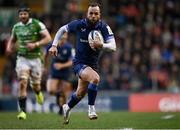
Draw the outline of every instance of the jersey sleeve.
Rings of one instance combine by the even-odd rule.
[[[40,27],[40,32],[46,29],[46,26],[41,22],[38,23]]]
[[[78,29],[77,28],[79,21],[77,20],[75,20],[67,24],[67,28],[68,32],[74,32]]]
[[[101,32],[106,43],[109,39],[113,39],[114,37],[114,35],[109,25],[105,24],[104,24],[102,28],[102,31]]]

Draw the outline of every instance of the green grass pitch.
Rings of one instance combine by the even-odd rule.
[[[72,112],[70,122],[67,126],[62,124],[63,120],[63,117],[61,117],[55,113],[29,113],[26,120],[18,120],[16,117],[17,113],[15,112],[0,112],[0,129],[126,129],[124,128],[134,129],[180,129],[180,113],[143,113],[121,112],[102,112],[98,113],[99,117],[97,120],[89,120],[87,116],[87,113],[83,112]]]

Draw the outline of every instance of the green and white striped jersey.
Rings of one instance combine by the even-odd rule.
[[[18,46],[17,52],[18,50],[18,55],[25,56],[23,57],[30,58],[36,58],[41,57],[42,51],[41,53],[41,49],[42,48],[38,47],[30,51],[26,48],[26,45],[27,43],[39,41],[41,38],[40,32],[46,29],[45,25],[43,23],[36,19],[30,18],[28,22],[26,23],[28,24],[24,24],[21,22],[19,22],[15,24],[12,30],[12,34],[16,37]]]

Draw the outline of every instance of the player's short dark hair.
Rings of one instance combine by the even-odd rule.
[[[101,5],[99,3],[95,2],[90,2],[89,5],[90,7],[94,7],[98,6],[101,7]]]
[[[20,5],[20,6],[18,10],[18,14],[19,13],[23,11],[30,13],[30,9],[28,5],[24,4]]]

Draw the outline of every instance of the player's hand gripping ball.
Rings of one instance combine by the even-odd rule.
[[[99,44],[103,44],[104,42],[104,40],[102,35],[99,31],[95,30],[93,30],[89,33],[88,38],[88,40],[90,47],[94,50],[98,49],[94,47],[96,46],[92,45],[94,44],[94,41],[98,41]]]

